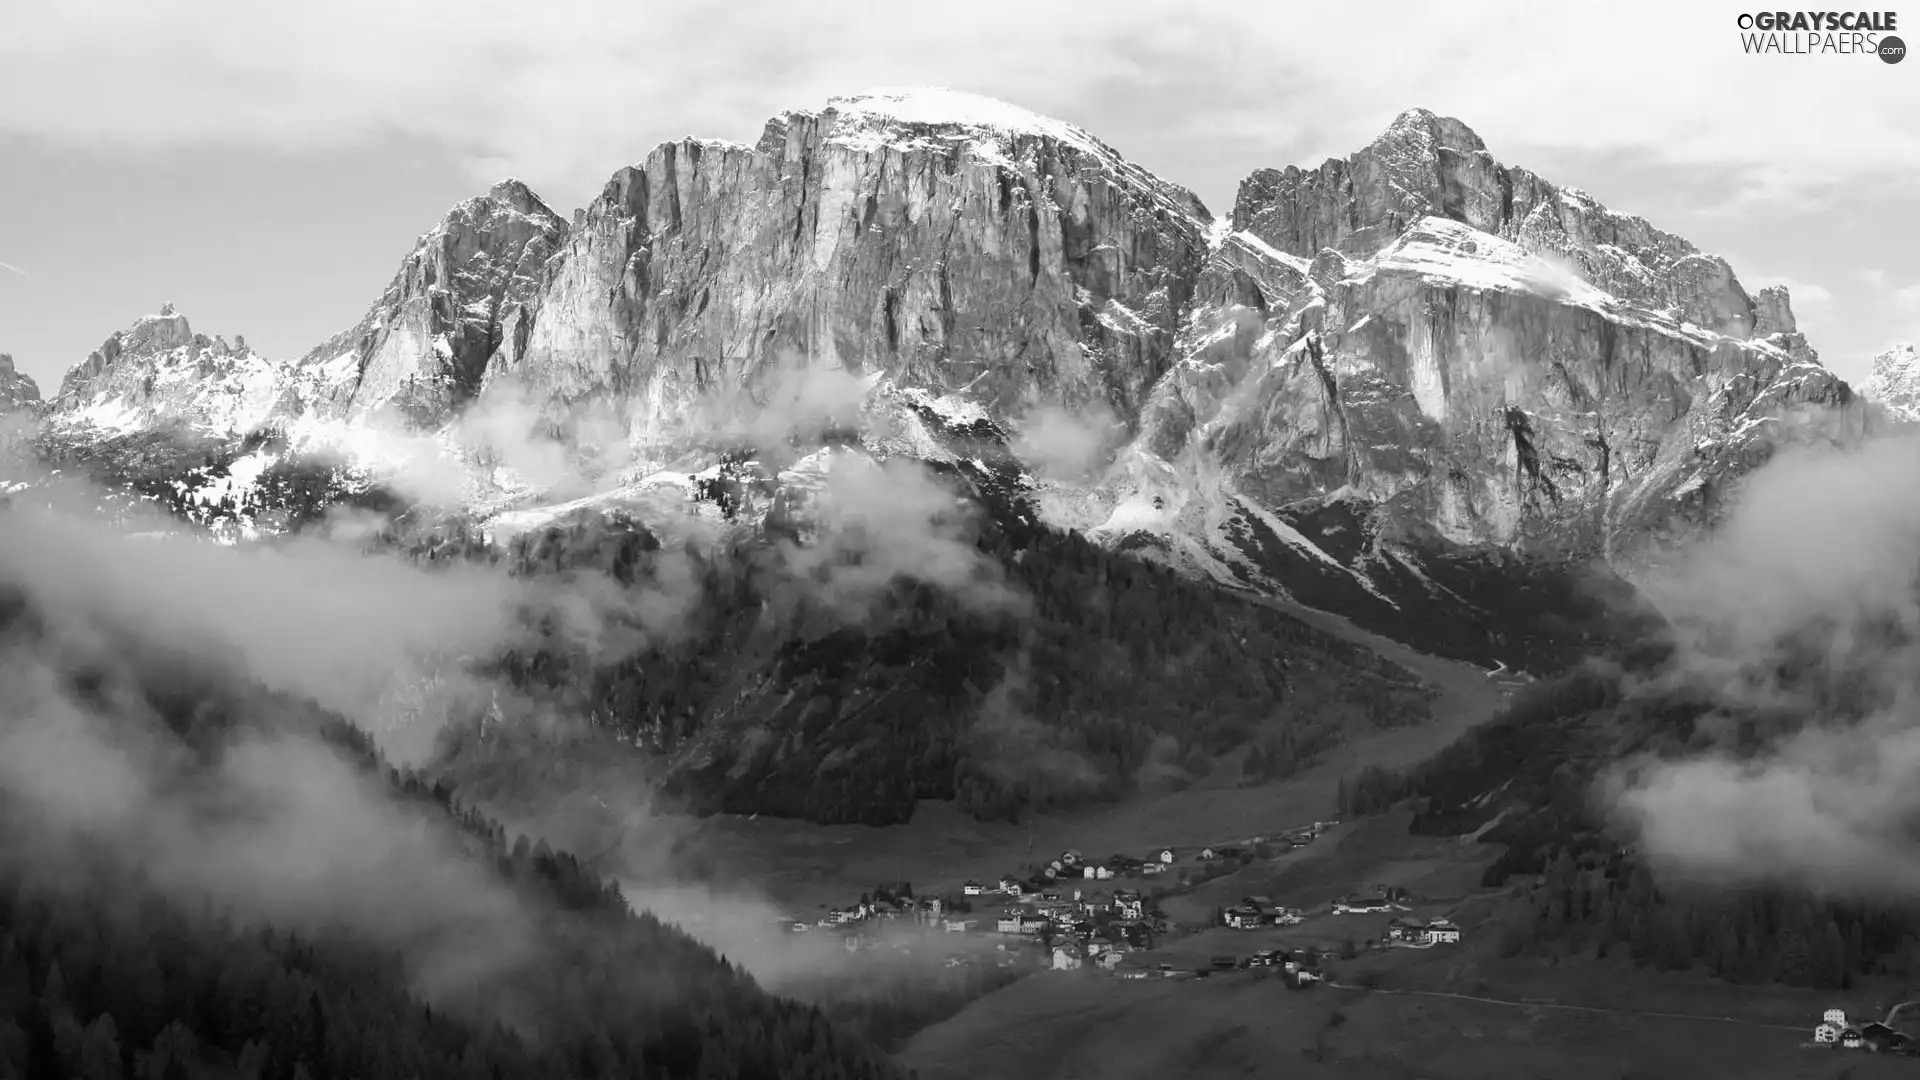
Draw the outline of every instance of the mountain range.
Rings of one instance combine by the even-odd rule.
[[[1628,580],[1716,522],[1744,476],[1789,443],[1849,448],[1920,415],[1920,369],[1909,346],[1878,357],[1864,396],[1820,364],[1780,286],[1748,292],[1727,262],[1647,223],[1498,159],[1463,122],[1412,109],[1346,159],[1252,173],[1224,217],[1080,128],[968,93],[884,89],[773,117],[754,146],[694,138],[661,145],[567,220],[513,179],[457,206],[419,240],[361,321],[294,360],[195,332],[171,304],[110,337],[34,409],[67,454],[100,455],[168,431],[193,440],[194,468],[165,466],[177,509],[233,504],[270,467],[301,455],[333,457],[374,478],[424,449],[463,467],[459,491],[439,495],[499,534],[550,521],[558,511],[666,498],[732,527],[759,528],[789,492],[818,487],[824,467],[809,448],[779,454],[749,413],[805,414],[812,435],[850,422],[860,454],[936,462],[1050,525],[1228,587],[1326,609],[1438,653],[1544,671],[1567,662],[1581,647],[1568,632],[1595,580]],[[532,440],[560,449],[570,466],[548,474],[498,449]],[[39,395],[5,363],[0,395],[25,406]],[[722,514],[711,493],[736,491]]]

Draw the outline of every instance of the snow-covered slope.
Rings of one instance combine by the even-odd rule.
[[[1863,395],[1884,409],[1890,421],[1901,424],[1920,424],[1920,351],[1911,343],[1890,348],[1873,357],[1869,376],[1860,388]]]

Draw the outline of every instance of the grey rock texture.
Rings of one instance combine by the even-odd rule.
[[[486,195],[458,204],[434,229],[421,236],[378,301],[358,324],[310,351],[298,364],[313,385],[326,388],[317,402],[289,401],[288,412],[307,407],[354,417],[388,416],[422,428],[437,425],[478,394],[490,356],[520,349],[530,328],[526,306],[540,285],[546,261],[567,236],[567,224],[521,182],[510,179],[495,185]]]
[[[117,432],[176,426],[230,431],[252,429],[268,419],[290,373],[286,365],[254,353],[241,336],[233,342],[194,332],[185,315],[166,302],[157,314],[139,317],[128,330],[114,332],[84,361],[69,370],[48,410],[50,417],[64,424],[91,426]]]
[[[1192,194],[1151,176],[1082,131],[1014,108],[954,94],[934,101],[873,95],[836,99],[820,112],[791,112],[773,119],[755,147],[690,140],[661,146],[641,165],[617,173],[599,198],[578,215],[552,278],[536,302],[527,344],[497,351],[488,377],[509,376],[561,403],[608,392],[632,401],[638,437],[656,445],[677,440],[688,403],[718,388],[752,388],[799,366],[833,367],[944,393],[959,390],[997,412],[1017,414],[1036,404],[1106,400],[1134,411],[1174,359],[1174,340],[1205,254],[1204,209]]]
[[[1903,425],[1920,424],[1920,351],[1912,344],[1901,344],[1873,356],[1868,377],[1861,386],[1862,394],[1882,409],[1889,422]]]
[[[8,414],[37,411],[42,404],[41,393],[35,380],[16,369],[11,355],[0,352],[0,413]]]
[[[757,401],[802,371],[851,374],[897,423],[871,449],[971,460],[1046,413],[1111,413],[1097,470],[1072,478],[1029,476],[1029,495],[1050,521],[1229,582],[1336,608],[1373,610],[1376,624],[1493,607],[1455,556],[1503,567],[1510,556],[1603,559],[1623,570],[1710,525],[1746,474],[1789,441],[1855,446],[1879,421],[1801,336],[1785,289],[1746,290],[1727,263],[1648,223],[1496,159],[1464,123],[1414,109],[1363,150],[1312,169],[1259,170],[1244,182],[1230,216],[1217,222],[1190,192],[1151,175],[1081,129],[996,102],[948,91],[881,91],[773,117],[754,146],[689,139],[660,146],[565,223],[514,181],[460,206],[423,238],[362,322],[287,365],[193,335],[174,313],[144,319],[69,374],[55,413],[146,424],[164,416],[241,428],[260,421],[440,427],[497,386],[525,391],[556,420],[591,408],[619,416],[636,469],[691,474],[714,464],[705,400],[731,395]],[[1911,407],[1898,388],[1880,393],[1888,410]]]

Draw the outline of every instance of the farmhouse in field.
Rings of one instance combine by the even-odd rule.
[[[1257,929],[1267,923],[1267,916],[1260,910],[1244,906],[1237,906],[1227,910],[1224,915],[1226,926],[1237,929]]]

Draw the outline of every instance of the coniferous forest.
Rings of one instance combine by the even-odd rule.
[[[347,914],[285,926],[212,896],[224,872],[247,860],[246,852],[176,848],[164,854],[198,867],[206,892],[183,886],[176,868],[128,847],[105,816],[54,810],[12,790],[0,789],[0,1078],[187,1078],[650,1077],[889,1077],[897,1072],[877,1050],[829,1022],[818,1010],[769,995],[738,969],[678,930],[630,909],[618,888],[571,856],[508,834],[495,822],[454,802],[447,787],[386,766],[366,734],[336,716],[208,671],[149,667],[159,650],[126,643],[61,670],[71,701],[113,708],[119,719],[100,729],[130,735],[135,718],[153,717],[168,769],[158,772],[146,796],[189,808],[188,822],[223,822],[242,836],[266,812],[212,777],[246,739],[292,740],[363,780],[384,821],[427,829],[505,913],[496,925],[515,940],[417,940],[374,933]],[[37,647],[43,632],[27,604],[7,603],[4,640],[15,657],[60,655]],[[428,945],[441,964],[473,962],[457,979],[422,969]],[[354,882],[321,878],[315,888],[352,888]],[[339,911],[360,911],[343,895]]]
[[[1502,955],[1550,955],[1590,950],[1599,956],[1622,955],[1663,970],[1700,970],[1741,985],[1774,983],[1831,990],[1847,989],[1862,976],[1892,976],[1920,988],[1920,906],[1896,897],[1865,899],[1823,895],[1786,880],[1749,884],[1663,882],[1603,806],[1591,782],[1609,764],[1641,752],[1667,757],[1702,744],[1706,720],[1726,713],[1710,696],[1681,693],[1631,694],[1626,687],[1666,655],[1657,647],[1624,665],[1594,664],[1524,690],[1494,719],[1410,771],[1365,768],[1340,783],[1337,811],[1346,817],[1367,816],[1397,806],[1412,806],[1411,832],[1452,837],[1488,827],[1479,840],[1505,848],[1484,874],[1483,885],[1517,887],[1523,902],[1498,931]]]

